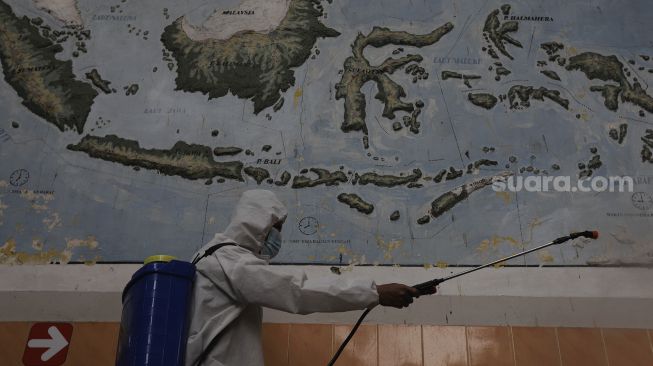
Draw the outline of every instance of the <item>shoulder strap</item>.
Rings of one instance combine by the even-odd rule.
[[[204,362],[209,353],[214,347],[216,345],[217,341],[219,338],[220,334],[218,334],[211,340],[209,344],[200,355],[194,365],[199,366],[201,366]]]
[[[231,243],[221,243],[212,246],[208,248],[200,255],[199,256],[199,252],[193,260],[192,263],[194,265],[202,259],[213,254],[216,251],[223,247],[228,246],[234,246],[237,244]]]
[[[194,265],[204,258],[211,255],[216,251],[223,247],[228,246],[234,246],[237,244],[231,243],[223,243],[217,244],[212,246],[208,248],[200,255],[198,254],[192,262],[193,266]],[[198,358],[194,365],[202,365],[202,364],[208,355],[215,345],[219,337],[219,333],[211,340],[207,348],[205,348]]]

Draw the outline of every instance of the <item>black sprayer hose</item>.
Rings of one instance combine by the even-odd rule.
[[[327,366],[333,366],[346,346],[349,342],[361,324],[364,319],[371,310],[370,307],[363,312],[350,332],[346,338],[342,343],[337,351]]]
[[[583,237],[593,239],[598,239],[598,231],[585,231],[581,232],[576,232],[569,235],[558,238],[546,244],[497,260],[487,264],[475,267],[470,269],[444,278],[435,279],[412,286],[419,291],[421,295],[427,294],[430,289],[437,286],[441,283],[476,271],[508,260],[534,252],[553,245],[561,244],[569,240],[575,239],[579,237]],[[328,366],[333,366],[346,346],[354,335],[365,318],[371,310],[370,307],[363,312],[350,332],[338,349],[328,364]]]

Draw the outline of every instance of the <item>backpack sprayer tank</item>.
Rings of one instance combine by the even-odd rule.
[[[135,273],[123,291],[122,300],[123,305],[116,362],[116,366],[182,366],[184,362],[188,325],[188,317],[193,283],[195,276],[195,267],[192,263],[175,260],[169,256],[152,256],[145,260],[144,266]]]
[[[122,296],[123,309],[122,313],[116,361],[116,366],[182,366],[184,362],[190,315],[191,298],[196,269],[195,265],[201,260],[223,247],[235,245],[232,243],[220,243],[209,247],[195,257],[191,263],[175,260],[173,256],[161,255],[151,256],[144,261],[144,266],[135,273],[124,289]],[[218,340],[216,336],[198,359],[197,364],[201,364],[213,344]]]

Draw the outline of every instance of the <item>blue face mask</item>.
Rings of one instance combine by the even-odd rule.
[[[281,234],[278,229],[273,227],[270,231],[264,243],[263,242],[263,247],[261,251],[261,257],[268,260],[273,258],[279,253],[282,243],[281,238]]]

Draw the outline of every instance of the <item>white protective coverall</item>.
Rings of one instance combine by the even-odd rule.
[[[279,266],[271,266],[257,255],[272,226],[286,218],[287,210],[272,192],[264,190],[251,190],[243,193],[230,223],[224,232],[218,234],[198,252],[201,256],[205,249],[219,243],[233,243],[237,246],[225,246],[197,262],[197,274],[192,295],[189,333],[185,361],[186,366],[195,366],[199,356],[209,345],[214,337],[218,337],[201,366],[256,366],[264,364],[261,344],[262,306],[292,313],[306,314],[316,312],[336,312],[364,309],[378,304],[378,295],[375,283],[370,280],[346,279],[332,275],[309,279],[302,270]]]

